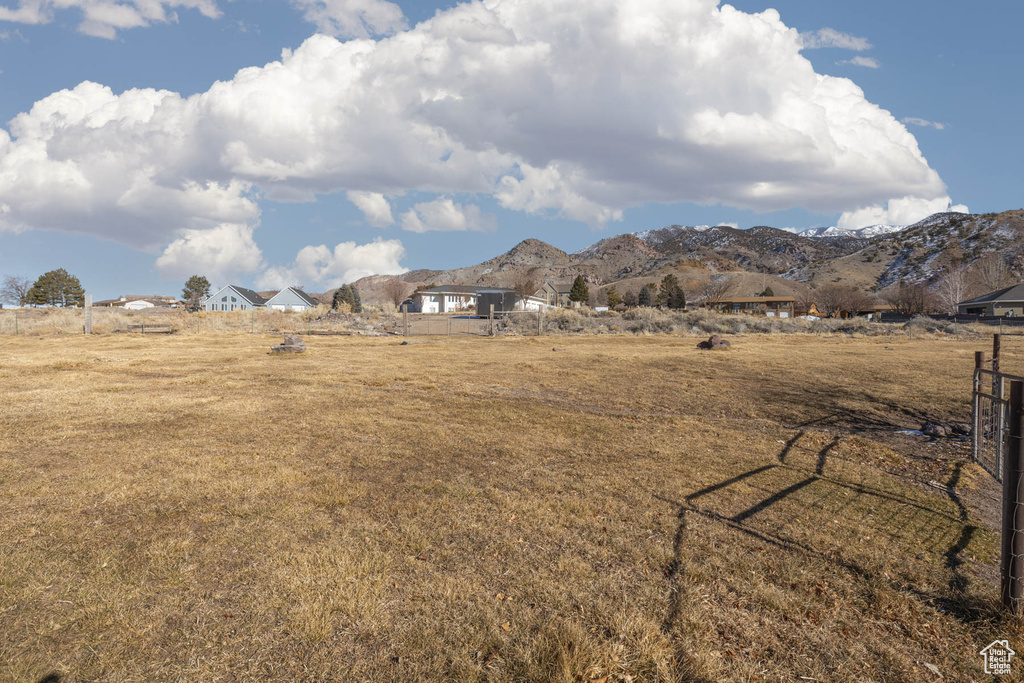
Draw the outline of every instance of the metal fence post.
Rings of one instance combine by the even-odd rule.
[[[984,364],[984,352],[980,351],[975,352],[975,367],[973,383],[972,402],[972,427],[971,431],[972,439],[972,459],[977,461],[980,453],[981,439],[981,400],[980,396],[981,380],[981,376],[980,371]]]
[[[1010,431],[1006,453],[1003,482],[1003,528],[1001,565],[1002,571],[1002,603],[1013,614],[1019,614],[1024,593],[1024,507],[1021,500],[1021,479],[1024,472],[1024,409],[1024,382],[1012,381],[1010,389]]]

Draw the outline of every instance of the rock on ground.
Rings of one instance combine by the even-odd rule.
[[[718,334],[710,336],[708,340],[698,343],[696,348],[706,350],[723,349],[728,348],[731,346],[730,342],[721,338]]]
[[[303,340],[299,336],[286,335],[284,339],[284,343],[280,345],[271,346],[272,351],[279,353],[301,353],[305,351],[306,347]]]

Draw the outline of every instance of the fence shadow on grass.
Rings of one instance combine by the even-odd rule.
[[[958,464],[946,485],[946,494],[956,507],[956,513],[941,510],[903,494],[858,482],[843,480],[841,472],[832,476],[826,473],[830,454],[840,442],[838,435],[820,449],[807,449],[799,445],[806,432],[800,431],[785,443],[778,456],[778,463],[757,467],[691,493],[680,502],[668,496],[654,495],[657,499],[674,506],[679,520],[673,542],[673,558],[663,571],[668,579],[668,606],[661,630],[669,633],[683,609],[686,542],[692,520],[698,518],[722,525],[753,540],[789,553],[798,553],[844,570],[863,580],[886,581],[892,590],[906,593],[967,623],[997,617],[996,607],[993,601],[968,593],[970,579],[963,571],[964,560],[961,556],[979,528],[969,522],[968,509],[956,492],[963,464]],[[865,567],[841,545],[799,540],[785,530],[806,521],[806,517],[801,518],[812,506],[802,505],[800,512],[773,529],[757,522],[764,514],[800,492],[815,497],[815,510],[824,511],[837,518],[860,514],[859,518],[850,519],[850,528],[863,528],[865,534],[882,534],[906,547],[931,548],[942,557],[949,576],[945,591],[938,593],[918,589],[897,579],[887,580]],[[726,492],[740,484],[751,486],[767,477],[794,474],[802,476],[798,481],[782,488],[767,486],[767,495],[730,514],[708,497]],[[813,454],[814,470],[802,468],[791,462],[795,450]],[[834,501],[848,497],[849,501],[837,508]],[[950,539],[950,526],[960,526]]]

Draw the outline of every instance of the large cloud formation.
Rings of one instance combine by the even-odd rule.
[[[184,249],[204,231],[244,233],[224,225],[255,225],[260,196],[290,201],[311,200],[318,194],[345,191],[376,226],[392,223],[388,199],[413,191],[438,195],[437,203],[418,205],[400,221],[409,230],[490,228],[441,218],[481,218],[474,205],[455,205],[449,197],[460,194],[491,195],[506,208],[542,215],[558,215],[599,226],[621,218],[623,209],[649,202],[693,202],[762,210],[798,207],[857,216],[878,215],[889,198],[921,207],[948,202],[944,183],[923,157],[914,136],[888,112],[871,103],[853,81],[815,73],[801,51],[810,41],[784,25],[774,9],[750,15],[713,0],[488,0],[457,5],[412,28],[385,38],[343,41],[317,34],[276,62],[247,69],[193,97],[147,89],[118,93],[89,82],[44,98],[0,132],[0,229],[52,228],[87,233],[141,247]],[[380,30],[397,30],[399,19],[385,12],[379,15]]]

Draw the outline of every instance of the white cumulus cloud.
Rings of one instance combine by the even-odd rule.
[[[401,216],[401,225],[404,230],[419,233],[434,231],[494,231],[497,227],[496,217],[491,214],[484,214],[477,205],[462,205],[449,198],[441,198],[430,202],[419,203]]]
[[[156,23],[177,22],[177,16],[174,10],[180,8],[197,10],[206,17],[217,18],[222,14],[213,0],[130,0],[124,3],[112,0],[20,0],[15,8],[0,4],[0,21],[4,21],[28,24],[44,24],[53,22],[58,11],[75,9],[82,15],[78,28],[80,32],[93,36],[111,39],[116,37],[117,31],[147,26]]]
[[[490,0],[456,5],[405,31],[371,2],[340,2],[329,7],[352,9],[367,32],[394,36],[343,41],[317,34],[269,65],[247,68],[191,97],[149,88],[116,93],[89,82],[45,97],[0,133],[0,231],[45,228],[81,232],[147,249],[188,241],[223,224],[256,224],[261,198],[308,202],[325,193],[348,192],[372,224],[387,223],[386,198],[414,192],[436,197],[400,215],[401,227],[414,231],[494,229],[496,221],[472,203],[456,204],[450,196],[488,195],[510,210],[565,217],[598,226],[621,218],[625,209],[647,203],[693,202],[764,211],[800,207],[819,212],[854,212],[904,195],[937,202],[949,193],[902,122],[869,100],[852,80],[817,74],[800,50],[826,44],[867,50],[867,40],[818,31],[813,40],[786,26],[774,9],[751,15],[713,0]]]
[[[253,238],[253,226],[241,224],[223,224],[207,230],[186,230],[183,235],[169,244],[155,263],[162,276],[179,278],[202,272],[212,281],[225,284],[234,276],[253,273],[263,265],[262,253]]]
[[[357,191],[348,191],[347,197],[364,215],[365,220],[372,226],[382,228],[392,225],[394,221],[389,201],[380,193]]]
[[[303,247],[298,253],[290,266],[268,268],[258,279],[260,287],[275,288],[301,285],[329,289],[374,274],[401,274],[409,270],[400,264],[406,253],[401,241],[378,239],[372,242],[360,245],[353,242],[338,243],[333,250],[325,245]]]
[[[968,207],[961,204],[954,205],[948,196],[932,199],[923,199],[916,197],[891,198],[885,205],[874,205],[843,213],[837,223],[837,227],[845,229],[856,229],[876,225],[910,225],[935,213],[946,212],[969,213]]]

